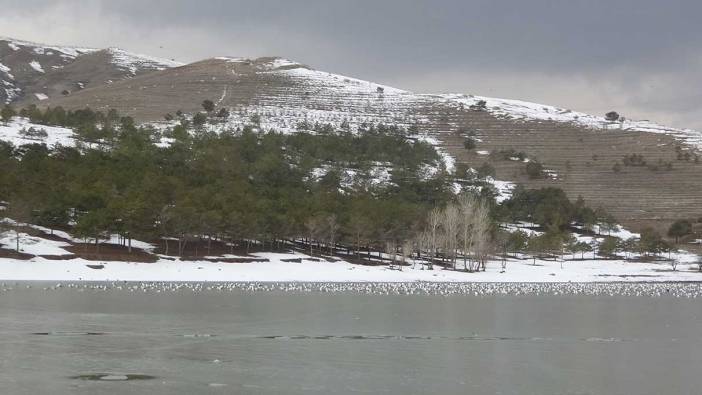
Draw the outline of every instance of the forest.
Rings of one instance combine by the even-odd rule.
[[[471,271],[481,270],[490,255],[529,252],[535,255],[593,251],[592,246],[575,240],[569,231],[575,225],[615,227],[617,220],[603,210],[589,208],[581,198],[572,203],[561,189],[524,190],[518,187],[509,200],[497,205],[492,187],[480,179],[456,179],[446,168],[435,148],[400,127],[381,125],[363,125],[356,131],[324,125],[301,125],[298,133],[284,134],[260,129],[255,119],[246,127],[214,133],[182,115],[166,129],[140,125],[112,110],[106,114],[88,109],[67,112],[60,108],[40,110],[33,106],[17,113],[7,107],[1,112],[5,123],[17,115],[31,119],[33,124],[71,127],[77,140],[73,146],[49,146],[40,142],[18,146],[0,141],[0,198],[10,219],[70,231],[77,236],[96,243],[112,234],[119,234],[129,246],[132,239],[155,241],[166,255],[184,255],[188,244],[212,239],[240,249],[254,244],[273,249],[284,243],[301,243],[312,254],[326,251],[332,255],[341,251],[360,260],[372,260],[371,252],[391,252],[392,257],[424,256],[430,266],[435,263]],[[499,224],[530,221],[546,232],[538,237],[504,230]],[[663,241],[655,236],[654,253],[661,249]],[[40,129],[31,132],[41,137]]]

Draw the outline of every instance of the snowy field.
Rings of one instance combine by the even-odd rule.
[[[86,260],[75,256],[68,249],[72,244],[84,242],[65,232],[53,231],[55,240],[19,232],[19,251],[34,256],[28,260],[0,257],[0,281],[99,281],[180,282],[184,281],[207,282],[362,282],[384,283],[403,282],[472,282],[485,283],[508,282],[530,283],[651,282],[702,281],[696,255],[682,251],[671,254],[670,258],[679,263],[674,271],[668,260],[646,263],[622,260],[588,259],[594,257],[592,252],[586,254],[584,259],[572,259],[573,255],[566,255],[564,260],[540,260],[525,255],[507,260],[504,266],[501,260],[489,261],[485,272],[470,273],[460,270],[451,270],[436,266],[431,271],[418,262],[409,261],[410,266],[397,267],[357,265],[335,258],[322,259],[297,252],[283,253],[254,253],[246,256],[228,255],[203,257],[202,260],[182,260],[169,256],[155,254],[156,247],[146,242],[133,240],[132,247],[157,256],[158,260],[153,263]],[[6,252],[17,247],[17,234],[12,230],[0,234],[0,245]],[[639,236],[620,227],[611,235],[625,239]],[[578,236],[578,240],[592,243],[601,241],[601,237]],[[120,245],[115,234],[111,239],[102,241],[104,245]],[[525,231],[529,224],[521,223],[506,226]],[[49,234],[50,229],[28,224],[32,229]],[[3,219],[6,224],[15,224],[11,219]],[[456,268],[461,269],[463,264],[459,261]],[[238,259],[245,263],[231,262]],[[383,258],[390,259],[386,253]]]
[[[676,272],[666,263],[638,263],[614,260],[588,260],[558,262],[537,260],[535,266],[532,259],[518,260],[509,260],[504,271],[500,261],[488,262],[487,272],[471,273],[435,268],[431,270],[422,270],[418,264],[415,268],[403,267],[402,271],[384,266],[360,266],[343,261],[331,262],[316,262],[301,254],[256,253],[254,257],[269,259],[269,262],[235,263],[200,261],[185,261],[162,259],[155,263],[97,262],[77,258],[68,260],[50,260],[38,257],[27,261],[0,258],[0,281],[7,281],[186,281],[209,282],[451,282],[651,282],[676,281],[702,281],[702,273],[698,272],[692,256],[682,256]],[[302,259],[300,263],[282,261],[296,258]],[[104,265],[101,270],[87,266]]]

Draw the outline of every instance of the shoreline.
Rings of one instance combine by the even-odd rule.
[[[27,260],[0,258],[0,281],[38,281],[153,282],[191,282],[214,283],[220,282],[341,283],[412,283],[416,282],[439,283],[611,283],[625,282],[638,283],[702,282],[702,274],[690,256],[682,255],[676,271],[664,262],[633,262],[621,260],[585,260],[563,261],[541,260],[523,259],[509,259],[504,270],[500,261],[491,261],[484,272],[469,272],[436,266],[431,270],[419,266],[392,267],[387,265],[369,266],[355,264],[339,259],[333,262],[325,261],[300,253],[253,253],[246,258],[253,262],[234,263],[221,260],[180,260],[160,259],[153,263],[110,261],[94,261],[77,258],[65,260],[54,260],[38,257]]]

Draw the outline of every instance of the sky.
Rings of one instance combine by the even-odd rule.
[[[535,101],[599,115],[614,110],[629,118],[654,120],[668,125],[702,130],[702,22],[702,3],[698,0],[393,0],[198,0],[0,0],[0,35],[43,43],[116,48],[188,62],[216,56],[280,56],[304,63],[316,69],[360,78],[421,93],[461,93]]]

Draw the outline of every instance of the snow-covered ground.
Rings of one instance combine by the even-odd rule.
[[[111,55],[113,64],[118,67],[129,72],[131,75],[135,75],[140,70],[163,70],[169,68],[179,67],[184,65],[183,63],[139,54],[132,53],[116,48],[110,48],[106,51]]]
[[[680,258],[682,262],[674,272],[667,263],[636,263],[619,260],[601,260],[565,261],[561,268],[561,262],[537,260],[535,266],[531,259],[520,260],[510,259],[504,271],[498,261],[488,263],[486,272],[470,273],[442,269],[422,270],[418,264],[415,268],[405,267],[402,271],[384,266],[360,266],[343,261],[333,262],[318,262],[307,260],[308,256],[301,254],[256,253],[254,257],[265,258],[270,262],[238,263],[220,263],[205,261],[174,261],[162,259],[155,263],[99,262],[81,259],[61,260],[52,260],[37,258],[26,261],[0,258],[0,281],[34,280],[39,281],[187,281],[210,282],[413,282],[417,281],[436,282],[648,282],[675,281],[702,281],[702,273],[698,272],[692,256],[681,254]],[[286,262],[282,260],[300,257],[301,263]],[[103,269],[93,269],[86,265],[104,264]]]
[[[75,146],[74,134],[71,129],[32,124],[29,120],[17,117],[8,123],[0,122],[0,140],[9,142],[17,146],[25,144],[40,143],[44,143],[48,146],[59,144],[66,146]],[[39,138],[23,136],[21,132],[30,128],[38,130],[44,130],[48,133],[46,138]]]
[[[340,259],[330,263],[298,252],[284,253],[255,253],[248,256],[234,256],[208,257],[193,261],[184,261],[173,257],[159,256],[156,263],[92,261],[74,257],[66,248],[82,241],[63,231],[53,231],[53,236],[64,240],[53,240],[20,232],[20,252],[36,256],[28,260],[0,258],[0,281],[26,280],[47,281],[182,281],[217,282],[484,282],[621,282],[702,281],[702,272],[698,272],[697,256],[683,251],[671,254],[671,258],[679,263],[675,272],[668,261],[647,263],[619,260],[587,259],[593,257],[592,252],[586,253],[585,260],[571,260],[572,256],[567,255],[565,260],[534,260],[527,256],[509,259],[504,270],[500,260],[489,261],[486,272],[471,273],[443,269],[435,266],[434,270],[428,270],[419,262],[400,270],[386,266],[368,266],[353,264]],[[14,250],[17,242],[15,231],[0,232],[0,246],[7,250]],[[131,246],[153,253],[155,246],[134,239]],[[522,223],[504,225],[508,230],[527,229],[533,224]],[[257,262],[231,263],[231,258],[256,259]],[[118,236],[113,236],[103,243],[119,244]],[[51,230],[35,225],[26,225],[48,234]],[[630,234],[621,228],[616,234],[625,238]],[[580,241],[595,241],[590,237],[580,236]],[[49,259],[45,256],[63,256],[62,260]],[[5,219],[5,223],[13,224],[13,220]],[[99,269],[87,266],[104,265]],[[462,268],[460,259],[457,268]],[[299,260],[298,264],[289,260]]]

